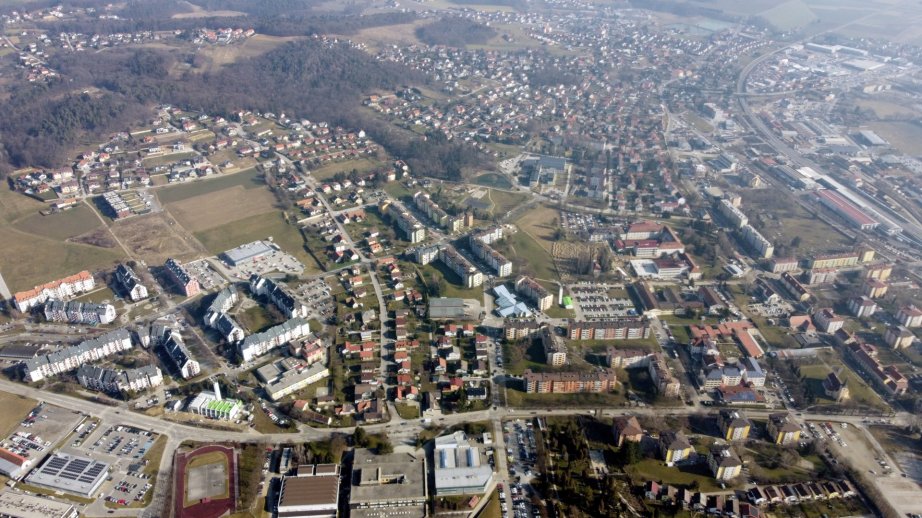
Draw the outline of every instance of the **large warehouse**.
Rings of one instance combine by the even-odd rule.
[[[251,261],[269,254],[275,250],[265,241],[254,241],[226,251],[222,254],[226,262],[231,266],[236,267]]]
[[[59,491],[64,491],[88,498],[92,497],[106,479],[109,473],[109,464],[89,458],[75,455],[66,454],[58,452],[51,455],[43,465],[32,472],[26,479],[27,483]]]

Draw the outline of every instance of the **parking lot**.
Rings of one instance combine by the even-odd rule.
[[[576,284],[568,287],[576,307],[577,315],[587,319],[593,318],[604,319],[634,316],[638,315],[632,299],[625,297],[611,297],[611,289],[622,290],[621,286],[596,285]]]
[[[105,454],[120,458],[140,459],[150,448],[158,435],[150,432],[127,426],[116,426],[108,429],[94,442],[87,447],[87,451]]]
[[[334,306],[334,301],[331,295],[331,289],[329,285],[321,279],[317,279],[301,285],[293,290],[296,296],[301,299],[318,315],[323,315],[332,313]]]
[[[184,265],[188,272],[198,280],[202,290],[210,290],[222,286],[225,282],[224,278],[216,271],[212,267],[210,263],[206,260],[197,260]]]
[[[50,448],[73,430],[83,418],[82,414],[68,409],[40,403],[26,417],[0,445],[4,448],[28,459],[40,459]]]
[[[106,495],[105,500],[112,503],[125,506],[129,505],[133,502],[142,502],[147,493],[152,490],[153,485],[150,481],[150,476],[141,472],[129,471],[123,474],[117,474],[111,478],[114,482],[111,488],[105,492]]]
[[[527,518],[540,515],[539,511],[533,508],[528,497],[534,492],[529,483],[534,476],[533,470],[536,459],[536,441],[532,422],[519,419],[504,424],[504,437],[511,483],[508,488],[500,488],[499,496],[504,518],[512,517],[517,518]]]

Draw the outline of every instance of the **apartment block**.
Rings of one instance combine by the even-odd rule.
[[[306,318],[309,313],[308,307],[293,296],[287,288],[269,278],[256,275],[254,275],[249,278],[250,289],[252,293],[258,296],[266,296],[288,319],[297,318]]]
[[[102,368],[90,365],[83,365],[78,368],[76,375],[78,381],[84,388],[110,393],[135,392],[159,386],[164,382],[161,370],[153,364],[134,369],[121,370]]]
[[[483,281],[483,273],[465,258],[451,245],[447,245],[439,251],[439,260],[443,262],[447,267],[460,277],[462,285],[468,288],[472,288],[482,285]]]
[[[44,317],[50,322],[66,322],[74,324],[97,325],[103,325],[108,324],[114,321],[116,317],[115,307],[110,304],[105,304],[85,303],[73,301],[66,302],[58,300],[49,300],[45,303],[44,310]]]
[[[148,297],[148,289],[142,283],[140,279],[134,271],[128,266],[124,264],[119,264],[115,271],[116,280],[128,296],[131,301],[136,302]]]
[[[592,321],[583,321],[569,320],[567,334],[570,340],[613,340],[642,339],[649,338],[650,329],[646,322],[638,318],[619,319]]]
[[[572,393],[587,392],[596,393],[607,392],[615,388],[619,385],[616,374],[613,370],[599,370],[591,372],[572,372],[538,373],[526,370],[523,377],[527,393]]]
[[[166,271],[171,279],[177,286],[183,295],[189,297],[196,295],[202,290],[197,279],[192,276],[180,263],[170,257],[165,264]]]
[[[516,280],[515,287],[515,291],[531,301],[539,310],[544,311],[550,309],[553,304],[553,295],[543,286],[535,280],[526,276],[521,276]]]
[[[87,271],[83,271],[78,274],[37,286],[30,290],[18,292],[13,296],[13,303],[19,311],[26,312],[50,299],[65,299],[91,290],[96,286],[92,275]]]
[[[123,328],[105,334],[99,337],[84,341],[77,345],[65,348],[58,351],[26,360],[22,363],[25,379],[30,382],[35,382],[56,375],[76,369],[82,365],[93,361],[97,361],[108,356],[131,349],[132,345],[129,332]]]
[[[302,338],[310,333],[308,321],[298,316],[265,331],[248,336],[239,343],[239,351],[243,362],[248,362],[290,341]]]

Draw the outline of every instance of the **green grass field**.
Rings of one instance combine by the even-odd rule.
[[[691,471],[692,469],[702,467],[701,465],[688,468],[667,467],[663,461],[655,459],[646,459],[625,468],[625,470],[631,477],[640,481],[656,481],[662,484],[668,484],[688,487],[697,482],[697,490],[703,492],[718,491],[720,488],[714,478],[708,474],[705,465],[701,471]]]
[[[841,370],[841,375],[846,379],[850,395],[849,401],[843,404],[851,403],[876,408],[886,408],[886,405],[872,388],[867,385],[860,377],[847,368]],[[826,398],[821,384],[825,378],[832,370],[829,366],[822,364],[800,366],[800,372],[808,389],[815,395],[817,404],[837,404],[832,400]]]
[[[157,196],[161,203],[165,205],[201,195],[236,186],[242,186],[247,189],[264,187],[265,183],[256,169],[252,168],[247,170],[235,173],[226,174],[218,177],[173,185],[156,190]]]
[[[44,216],[39,213],[29,215],[17,221],[14,225],[16,229],[26,233],[42,236],[57,240],[63,240],[87,233],[101,226],[101,222],[91,208],[82,204],[60,213]]]
[[[492,189],[489,189],[488,196],[493,204],[492,212],[496,217],[506,214],[514,208],[523,203],[529,198],[526,194],[509,192]]]
[[[364,158],[360,159],[350,160],[330,163],[315,169],[311,169],[311,175],[318,180],[325,181],[333,178],[336,174],[341,172],[347,175],[354,169],[359,173],[365,173],[383,165],[380,161]]]

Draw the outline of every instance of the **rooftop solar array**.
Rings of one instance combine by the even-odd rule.
[[[107,463],[84,457],[54,452],[42,466],[29,475],[28,482],[33,484],[58,490],[65,491],[87,496],[92,495],[106,477],[109,465]]]

